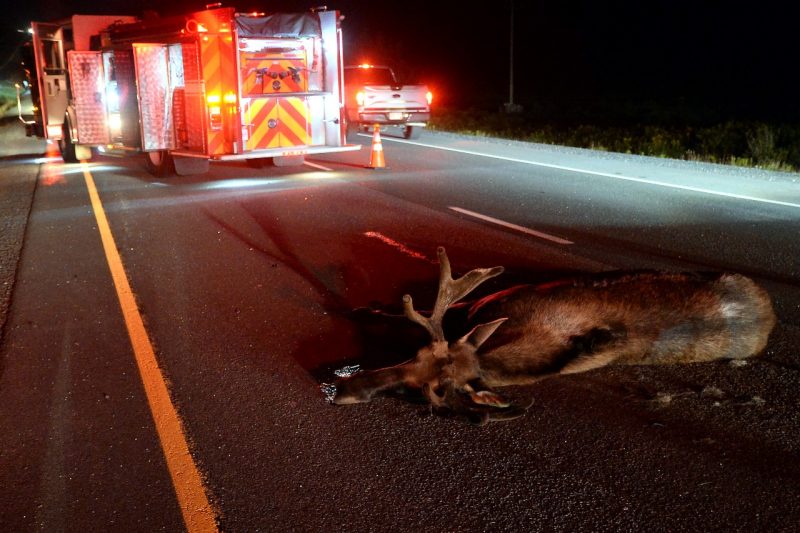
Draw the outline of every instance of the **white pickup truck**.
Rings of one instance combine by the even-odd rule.
[[[390,67],[363,64],[355,66],[346,66],[344,70],[345,88],[345,106],[348,138],[352,139],[358,131],[370,131],[374,124],[402,127],[403,135],[405,139],[414,139],[419,137],[421,128],[425,127],[430,117],[430,106],[433,95],[425,85],[400,85]]]

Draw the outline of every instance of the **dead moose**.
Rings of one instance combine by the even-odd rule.
[[[429,318],[415,310],[410,295],[403,296],[404,316],[425,328],[433,341],[419,350],[415,358],[397,366],[362,372],[337,380],[332,400],[336,405],[369,401],[378,394],[414,390],[420,391],[438,413],[450,413],[478,424],[521,416],[527,407],[512,404],[490,388],[532,383],[549,376],[581,372],[608,365],[664,364],[747,358],[762,352],[776,320],[768,293],[748,278],[737,274],[636,273],[603,279],[516,286],[479,299],[467,307],[465,335],[451,343],[444,337],[443,318],[448,309],[483,282],[503,272],[503,267],[475,269],[454,281],[446,251],[439,246],[440,278],[436,302]]]

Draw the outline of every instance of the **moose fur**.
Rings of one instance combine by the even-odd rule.
[[[519,417],[526,408],[511,404],[491,388],[532,383],[549,376],[581,372],[608,365],[635,365],[703,362],[721,359],[744,359],[763,352],[776,320],[768,293],[747,277],[737,274],[642,273],[612,276],[601,280],[576,280],[538,285],[520,285],[485,297],[467,306],[465,335],[452,343],[445,339],[442,323],[445,312],[482,282],[501,273],[502,267],[474,270],[453,281],[446,252],[438,248],[441,272],[438,298],[430,318],[415,311],[410,296],[404,296],[405,316],[427,329],[433,341],[418,351],[416,358],[397,366],[358,373],[337,381],[333,404],[348,404],[368,401],[379,394],[400,390],[419,390],[438,411],[455,413],[477,423]]]

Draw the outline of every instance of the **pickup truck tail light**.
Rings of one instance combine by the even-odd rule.
[[[426,94],[426,98],[428,105],[430,105],[432,104],[433,96],[432,92],[430,91],[429,90]]]

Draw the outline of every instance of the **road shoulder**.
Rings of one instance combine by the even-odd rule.
[[[17,120],[2,119],[0,123],[0,341],[2,341],[4,327],[7,317],[18,265],[37,181],[40,165],[35,161],[44,151],[45,144],[41,141],[25,138],[19,134],[20,125]]]

